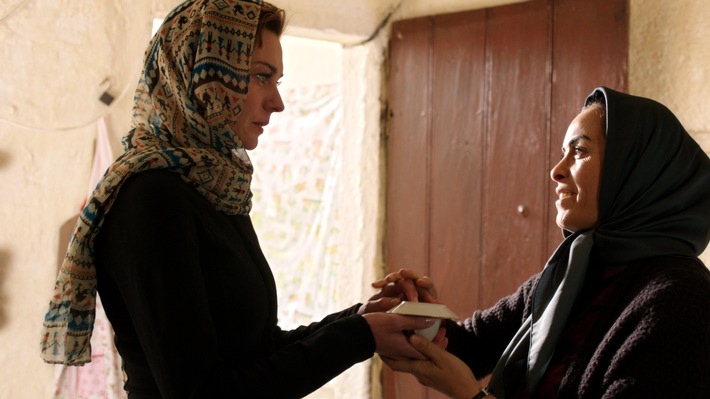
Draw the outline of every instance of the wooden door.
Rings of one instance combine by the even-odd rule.
[[[554,194],[548,171],[560,155],[561,141],[567,126],[580,108],[587,93],[600,84],[625,91],[628,47],[628,0],[540,0],[483,10],[398,21],[393,26],[390,49],[389,120],[387,135],[387,194],[385,259],[389,272],[406,266],[432,276],[439,290],[440,298],[461,317],[467,317],[476,309],[487,307],[514,290],[532,274],[540,270],[562,237],[554,222]],[[413,377],[384,371],[385,398],[441,398],[440,394],[422,388]]]

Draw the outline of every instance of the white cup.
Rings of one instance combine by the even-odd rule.
[[[419,329],[414,331],[416,334],[421,336],[429,340],[430,342],[435,337],[438,331],[439,327],[441,323],[441,319],[440,318],[436,318],[431,326],[423,329]]]

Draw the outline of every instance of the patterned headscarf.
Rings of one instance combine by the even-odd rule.
[[[588,96],[585,104],[601,100],[606,106],[605,153],[600,180],[599,209],[599,224],[593,229],[575,233],[565,232],[566,238],[549,260],[535,289],[532,314],[523,324],[502,355],[493,373],[489,385],[496,397],[502,398],[525,377],[529,393],[533,392],[546,370],[578,294],[582,288],[591,255],[602,264],[620,265],[647,258],[668,255],[696,257],[704,251],[710,239],[710,158],[690,136],[670,110],[658,102],[600,87]]]
[[[81,213],[59,273],[42,331],[41,344],[42,357],[47,362],[79,366],[91,360],[90,337],[93,329],[97,286],[94,243],[105,216],[110,209],[122,184],[132,175],[149,169],[166,169],[178,174],[219,210],[232,215],[249,213],[251,206],[250,183],[253,169],[242,143],[232,129],[243,107],[249,83],[249,65],[262,4],[261,0],[187,0],[170,13],[150,43],[145,56],[144,68],[136,90],[132,129],[123,140],[125,151],[107,171]]]

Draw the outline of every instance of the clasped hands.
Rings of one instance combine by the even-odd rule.
[[[388,274],[385,278],[374,282],[372,286],[380,290],[361,306],[358,313],[364,316],[369,324],[375,339],[376,351],[380,356],[395,359],[427,359],[424,355],[415,349],[408,341],[408,337],[412,331],[429,327],[434,323],[434,319],[429,318],[383,313],[396,306],[404,300],[416,302],[420,301],[436,303],[437,294],[433,283],[430,278],[408,269],[403,269],[399,271]],[[433,341],[443,349],[446,345],[445,328],[440,328]]]
[[[439,303],[433,281],[429,277],[420,275],[410,269],[402,269],[397,272],[388,274],[385,278],[374,282],[371,286],[381,290],[361,306],[358,312],[367,320],[375,339],[376,351],[385,364],[394,370],[413,374],[421,384],[431,387],[454,398],[470,398],[482,388],[468,366],[455,356],[445,351],[448,342],[444,322],[431,342],[411,332],[431,326],[435,320],[430,318],[384,313],[405,300],[435,303]]]

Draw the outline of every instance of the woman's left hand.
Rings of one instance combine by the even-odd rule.
[[[409,337],[410,344],[428,359],[425,360],[409,360],[395,359],[381,356],[384,362],[391,368],[396,371],[411,373],[422,384],[437,390],[453,398],[469,399],[481,390],[481,386],[468,366],[457,357],[431,342],[417,335],[413,335]]]
[[[363,314],[375,312],[383,312],[387,311],[405,300],[417,302],[419,301],[423,302],[438,303],[436,290],[433,281],[427,276],[423,276],[413,270],[407,269],[400,269],[399,271],[388,274],[385,278],[372,283],[372,286],[381,290],[371,297],[358,309],[358,314]]]
[[[376,312],[363,315],[371,330],[375,343],[375,350],[380,356],[395,359],[425,359],[425,356],[411,345],[404,332],[422,329],[429,327],[434,323],[434,319],[429,318]],[[441,336],[441,332],[445,333],[445,329],[441,328],[438,335]]]
[[[399,296],[402,300],[428,302],[433,303],[437,303],[437,293],[433,281],[427,276],[421,275],[416,271],[409,269],[400,269],[399,271],[390,273],[382,279],[372,283],[373,288],[378,288],[382,291],[372,297],[376,299],[380,297],[395,296]]]

